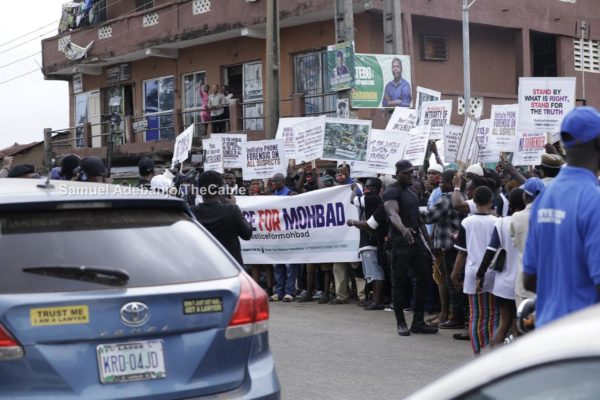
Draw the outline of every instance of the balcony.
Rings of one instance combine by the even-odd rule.
[[[43,71],[47,79],[58,79],[67,80],[75,73],[99,75],[104,67],[118,63],[135,61],[154,56],[173,58],[178,57],[178,49],[242,36],[242,28],[251,27],[260,32],[264,32],[266,17],[266,7],[264,1],[251,2],[239,0],[179,0],[156,6],[148,10],[126,14],[100,24],[77,29],[42,41]],[[301,1],[281,0],[280,5],[281,28],[333,18],[333,6],[331,0],[305,0]],[[69,60],[62,51],[71,43],[83,47],[91,45],[85,56],[77,60]],[[356,0],[356,7],[364,2]]]

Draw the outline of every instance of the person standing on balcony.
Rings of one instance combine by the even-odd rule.
[[[209,95],[208,102],[210,112],[212,123],[212,133],[221,133],[225,132],[225,128],[226,122],[224,119],[224,114],[225,96],[220,92],[218,84],[212,84],[211,94]]]
[[[202,109],[200,113],[201,121],[203,125],[204,129],[203,130],[203,134],[207,134],[208,129],[207,128],[209,123],[211,119],[211,114],[209,108],[209,91],[210,87],[207,83],[200,85],[198,96]]]

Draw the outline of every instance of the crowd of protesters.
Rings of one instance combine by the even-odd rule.
[[[266,289],[272,301],[341,305],[353,302],[367,311],[385,310],[394,312],[398,335],[435,334],[440,329],[457,329],[453,339],[470,341],[474,353],[479,354],[484,347],[501,345],[519,335],[514,324],[519,302],[537,295],[537,325],[541,326],[563,315],[597,302],[600,298],[600,194],[597,175],[600,170],[600,113],[590,107],[578,107],[565,117],[561,134],[564,147],[548,144],[540,165],[524,171],[503,160],[493,169],[474,164],[459,170],[443,166],[433,143],[431,149],[437,161],[419,169],[406,160],[396,162],[396,176],[377,175],[353,179],[350,167],[344,163],[331,169],[305,168],[275,175],[270,179],[244,182],[231,170],[222,174],[212,171],[202,172],[191,179],[203,195],[190,199],[193,214],[243,266],[240,240],[250,240],[252,228],[235,203],[238,195],[259,196],[264,195],[291,196],[338,185],[347,185],[349,202],[358,208],[359,219],[346,220],[349,229],[360,230],[359,262],[258,265],[244,265],[250,275]],[[79,158],[70,154],[50,174],[53,179],[103,181],[106,170],[101,159],[94,157]],[[186,181],[192,175],[156,175],[154,161],[148,157],[139,161],[140,187],[167,192],[175,185]],[[25,164],[13,166],[6,159],[0,177],[36,177],[35,167]],[[208,188],[223,189],[211,193]]]

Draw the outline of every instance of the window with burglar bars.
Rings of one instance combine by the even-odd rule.
[[[444,61],[448,60],[448,37],[430,36],[423,36],[421,43],[421,56],[423,60],[436,61]]]
[[[600,73],[600,41],[587,39],[574,38],[574,69],[578,71],[582,71],[596,73]]]
[[[135,4],[136,8],[136,11],[141,11],[153,8],[154,6],[154,0],[136,0]]]
[[[295,92],[305,94],[305,106],[307,115],[327,114],[335,117],[337,94],[331,90],[327,77],[327,65],[326,50],[298,54],[294,55],[294,60]]]

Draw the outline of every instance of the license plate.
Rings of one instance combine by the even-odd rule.
[[[144,341],[97,345],[97,356],[101,383],[105,384],[165,378],[166,372],[163,349],[163,342],[160,340]]]

